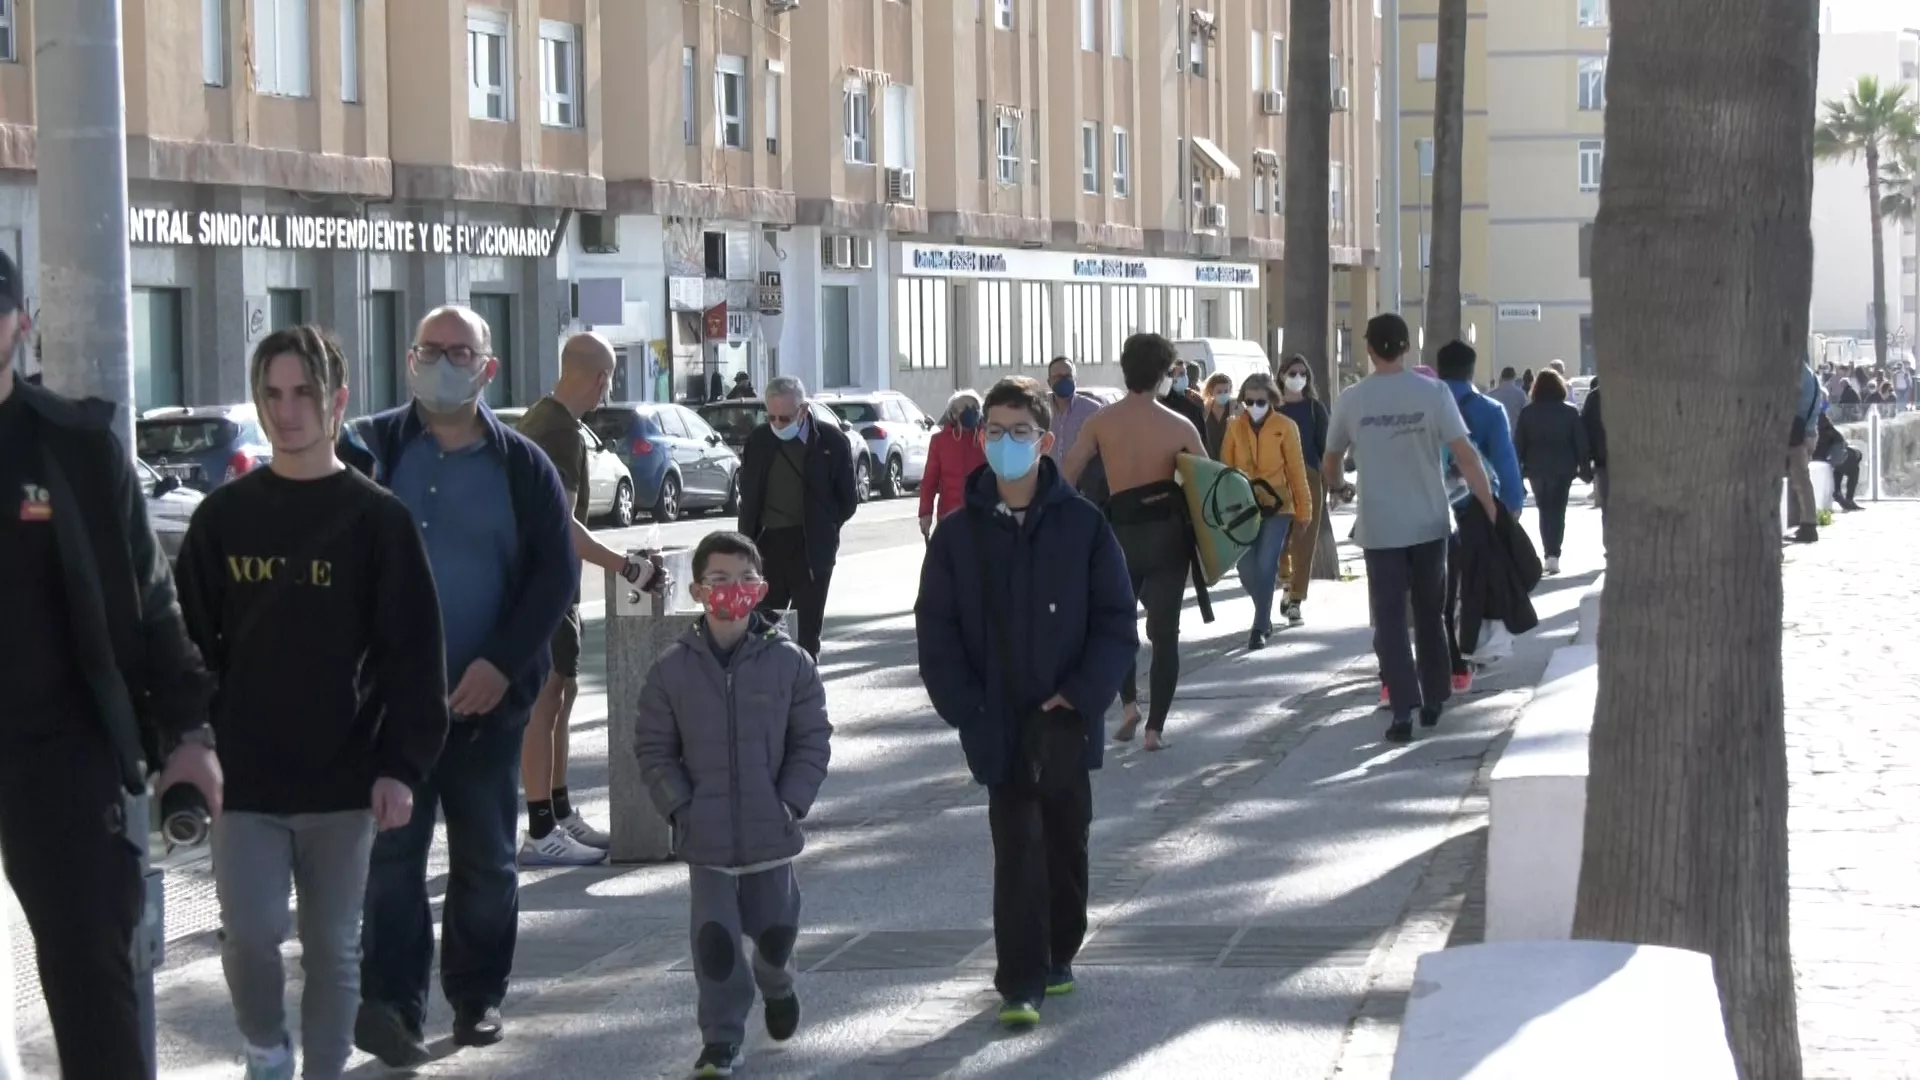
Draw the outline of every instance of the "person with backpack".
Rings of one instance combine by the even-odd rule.
[[[983,436],[989,466],[971,479],[966,509],[937,525],[924,558],[915,615],[919,672],[938,715],[956,730],[974,780],[987,788],[993,850],[993,920],[1000,1022],[1019,1029],[1039,1023],[1041,1001],[1074,990],[1073,962],[1086,935],[1092,795],[1090,772],[1102,764],[1104,718],[1138,649],[1134,596],[1120,543],[1101,512],[1076,493],[1049,455],[1051,413],[1044,388],[1029,378],[1002,379],[985,397]]]
[[[1312,491],[1308,485],[1299,429],[1292,420],[1278,411],[1281,395],[1275,379],[1263,371],[1248,376],[1239,390],[1240,412],[1229,422],[1222,452],[1222,463],[1248,476],[1260,509],[1261,521],[1256,541],[1241,554],[1237,572],[1255,607],[1247,645],[1248,651],[1262,650],[1273,632],[1271,613],[1280,564],[1291,531],[1309,530],[1313,522]]]

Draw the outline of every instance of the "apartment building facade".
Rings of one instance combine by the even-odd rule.
[[[577,216],[561,266],[577,298],[577,323],[610,335],[622,352],[621,389],[631,398],[705,397],[746,372],[757,387],[775,373],[797,374],[816,389],[899,389],[937,412],[954,390],[1017,372],[1038,375],[1055,354],[1076,358],[1084,385],[1119,385],[1118,347],[1134,330],[1261,340],[1269,346],[1280,255],[1285,0],[801,0],[689,0],[647,13],[602,11],[607,99],[639,103],[606,133],[606,212]],[[1340,78],[1349,106],[1335,117],[1335,261],[1365,286],[1358,303],[1370,307],[1377,246],[1374,181],[1378,23],[1371,0],[1355,0],[1338,24],[1329,78]]]

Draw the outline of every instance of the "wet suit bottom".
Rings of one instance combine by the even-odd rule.
[[[1125,557],[1134,593],[1146,611],[1146,633],[1152,649],[1147,730],[1157,733],[1163,731],[1179,676],[1179,630],[1187,578],[1193,562],[1193,535],[1188,522],[1184,491],[1170,479],[1111,494],[1107,507],[1108,516]],[[1137,664],[1130,666],[1120,694],[1123,704],[1136,704],[1138,699]]]

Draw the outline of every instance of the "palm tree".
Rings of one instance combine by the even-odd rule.
[[[1815,132],[1815,152],[1818,159],[1850,161],[1863,158],[1866,164],[1872,241],[1875,362],[1883,367],[1887,361],[1886,288],[1883,195],[1883,165],[1907,135],[1920,126],[1920,106],[1908,99],[1905,85],[1882,87],[1876,76],[1861,75],[1845,97],[1827,101]]]
[[[1916,211],[1920,209],[1920,126],[1916,126],[1913,131],[1901,134],[1892,148],[1892,156],[1882,164],[1881,189],[1881,216],[1885,219],[1907,222],[1915,220]]]
[[[1433,124],[1432,222],[1430,235],[1428,288],[1421,320],[1424,330],[1424,354],[1431,363],[1440,348],[1461,336],[1461,258],[1462,164],[1464,153],[1464,100],[1468,19],[1466,0],[1440,0],[1438,15]]]
[[[1283,292],[1284,341],[1287,351],[1304,353],[1330,408],[1339,387],[1339,369],[1328,342],[1331,277],[1330,226],[1330,185],[1331,71],[1325,66],[1332,51],[1332,0],[1295,0],[1289,6],[1285,140],[1285,196]],[[1339,577],[1338,550],[1328,513],[1316,512],[1319,535],[1312,575],[1320,580]]]
[[[1739,1074],[1749,1080],[1799,1080],[1802,1074],[1789,937],[1788,794],[1781,651],[1783,599],[1778,513],[1784,441],[1804,362],[1812,284],[1811,209],[1819,10],[1804,0],[1613,0],[1604,175],[1592,247],[1593,319],[1599,364],[1606,374],[1610,487],[1597,705],[1592,730],[1583,853],[1572,938],[1672,945],[1710,955]],[[1714,342],[1684,366],[1669,361],[1677,339]]]

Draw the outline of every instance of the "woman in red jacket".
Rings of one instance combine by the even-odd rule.
[[[981,399],[973,390],[962,389],[950,398],[942,425],[933,437],[923,478],[919,488],[919,522],[923,537],[929,537],[936,521],[965,507],[967,481],[974,471],[985,464],[985,451],[979,439]]]

